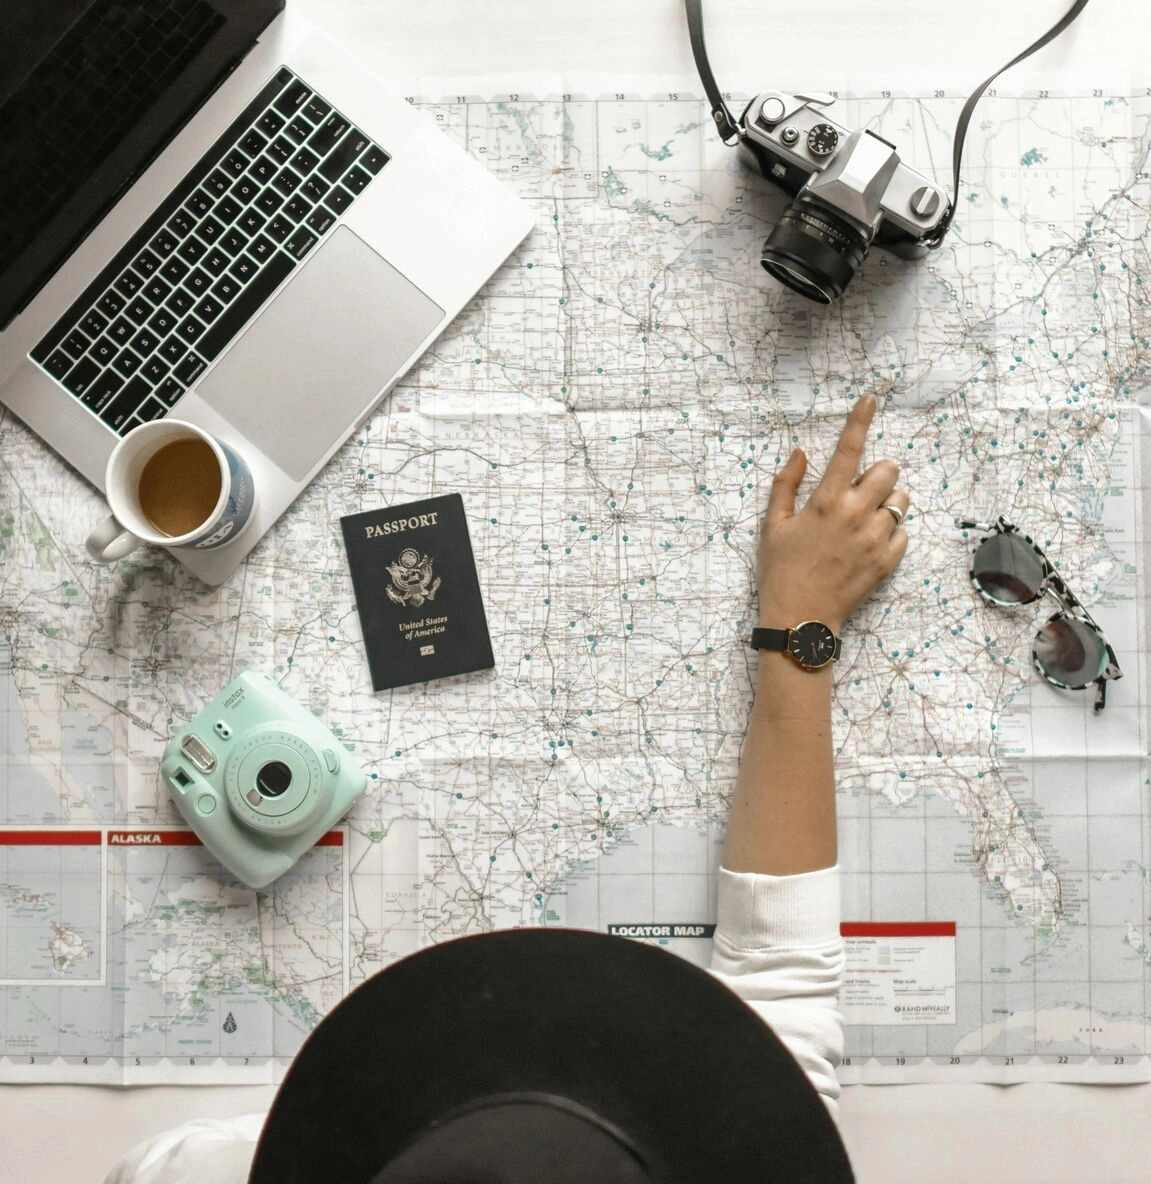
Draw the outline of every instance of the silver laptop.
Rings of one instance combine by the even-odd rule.
[[[212,552],[172,551],[208,584],[225,580],[309,481],[528,233],[531,211],[431,122],[275,0],[4,0],[0,102],[0,156],[0,400],[99,489],[108,457],[119,437],[141,422],[169,415],[197,423],[238,448],[249,461],[259,497],[252,517],[234,543]]]

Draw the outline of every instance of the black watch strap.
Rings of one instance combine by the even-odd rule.
[[[787,650],[789,630],[757,627],[752,630],[750,644],[753,649],[775,652],[783,652]]]

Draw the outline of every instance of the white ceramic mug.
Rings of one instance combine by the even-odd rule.
[[[143,543],[166,547],[215,548],[229,543],[247,523],[255,500],[251,469],[233,449],[202,429],[185,421],[163,418],[136,427],[118,442],[107,463],[105,489],[112,514],[96,527],[85,542],[88,553],[96,562],[109,563],[124,557]]]

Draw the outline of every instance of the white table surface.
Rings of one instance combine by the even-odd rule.
[[[842,1104],[843,1131],[861,1184],[931,1181],[1094,1182],[1109,1184],[1151,1180],[1151,1086],[1102,1087],[1034,1084],[1005,1087],[969,1085],[858,1087],[846,1089]],[[290,0],[399,89],[409,80],[490,77],[504,82],[532,75],[562,76],[574,84],[581,77],[695,78],[680,0],[418,0]],[[798,5],[768,0],[708,0],[706,11],[709,54],[722,86],[831,88],[848,82],[896,87],[924,79],[971,88],[1058,17],[1065,0],[919,0],[814,0]],[[98,1184],[110,1164],[133,1143],[192,1117],[224,1117],[268,1107],[272,1087],[163,1087],[128,1089],[52,1086],[5,1086],[0,1088],[0,1179],[3,1184]],[[1133,0],[1094,0],[1071,31],[1012,76],[1012,85],[1033,73],[1103,75],[1151,84],[1151,11]]]

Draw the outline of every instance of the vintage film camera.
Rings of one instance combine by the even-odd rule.
[[[288,870],[350,807],[367,786],[367,777],[353,765],[344,746],[313,715],[264,676],[246,671],[231,682],[165,746],[160,771],[182,816],[223,866],[249,887],[262,888]]]
[[[829,304],[842,294],[874,242],[903,258],[917,258],[942,244],[955,212],[955,205],[933,181],[901,161],[896,147],[869,130],[851,129],[833,119],[834,97],[823,93],[791,94],[771,90],[755,95],[737,122],[731,115],[716,84],[707,57],[702,28],[702,0],[684,0],[693,55],[717,128],[726,144],[737,146],[751,165],[794,197],[763,245],[762,266],[785,286],[817,302]],[[976,102],[998,75],[1052,40],[1078,16],[1089,0],[1076,0],[1060,21],[1039,39],[984,81],[967,99],[958,119],[953,140],[953,191],[957,191],[964,138]]]

